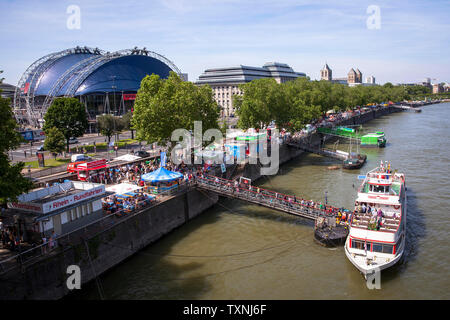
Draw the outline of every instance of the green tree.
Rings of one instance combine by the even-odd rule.
[[[21,194],[29,191],[32,187],[31,181],[22,176],[21,172],[24,166],[23,162],[12,164],[11,163],[8,156],[8,152],[18,147],[23,140],[23,139],[16,129],[17,129],[17,123],[14,118],[12,110],[10,106],[10,99],[6,99],[0,96],[0,114],[2,115],[0,118],[0,204],[4,204],[8,201],[14,201]],[[3,79],[0,79],[1,84]]]
[[[86,114],[85,107],[75,98],[62,97],[60,98],[56,98],[48,109],[44,117],[45,124],[43,128],[46,133],[50,128],[55,127],[61,131],[65,138],[67,151],[69,150],[69,139],[72,137],[79,137],[83,135],[88,127],[87,112]]]
[[[211,128],[218,128],[219,107],[214,99],[212,89],[207,85],[199,87],[190,82],[182,81],[176,73],[170,72],[168,79],[162,79],[157,75],[146,76],[141,82],[141,86],[137,94],[131,124],[136,130],[136,135],[139,140],[147,141],[149,143],[158,142],[159,145],[165,145],[170,141],[172,133],[175,129],[194,130],[194,121],[202,121],[202,128],[203,132]],[[175,142],[171,142],[171,147],[175,146]]]
[[[123,115],[121,119],[123,128],[123,130],[130,130],[132,135],[131,138],[134,139],[134,129],[132,126],[132,125],[131,121],[133,113],[130,111]]]
[[[274,120],[279,125],[287,121],[286,114],[282,112],[286,107],[285,100],[279,84],[273,79],[257,79],[245,84],[240,85],[243,95],[234,97],[234,101],[236,112],[239,115],[238,126],[243,129],[254,128],[260,129],[267,126]]]
[[[57,128],[56,127],[52,127],[47,130],[46,137],[44,143],[44,149],[50,151],[53,155],[56,161],[56,158],[57,154],[63,152],[65,148],[66,144],[66,140],[64,136],[61,131]]]
[[[108,138],[108,145],[110,142],[111,136],[120,132],[124,129],[124,123],[121,118],[113,116],[114,115],[109,114],[105,114],[98,117],[97,120],[100,133]]]

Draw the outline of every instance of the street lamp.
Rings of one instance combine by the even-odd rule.
[[[116,86],[113,84],[115,84],[115,80],[116,76],[114,75],[112,76],[111,76],[113,83],[112,87],[113,91],[113,95],[114,111],[114,115],[113,113],[114,119],[113,117],[114,130],[116,141],[117,141],[116,125],[115,120],[116,112],[117,114],[115,99],[115,92]]]

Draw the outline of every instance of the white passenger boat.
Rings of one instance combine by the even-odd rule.
[[[381,165],[367,173],[365,178],[358,190],[358,194],[355,204],[355,210],[351,217],[349,234],[345,244],[345,252],[347,257],[358,270],[367,278],[368,275],[387,268],[393,265],[399,261],[404,251],[405,244],[407,202],[405,180],[405,174],[390,171],[390,165]],[[371,213],[367,208],[373,208]]]

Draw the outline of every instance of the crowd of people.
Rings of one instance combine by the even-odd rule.
[[[120,196],[115,194],[102,199],[102,207],[104,211],[108,214],[120,212],[121,213],[128,213],[135,210],[140,209],[149,204],[155,201],[155,197],[150,195],[141,190],[124,195]]]
[[[378,208],[378,210],[374,207],[372,207],[368,204],[364,203],[360,203],[356,208],[356,213],[366,215],[368,215],[370,218],[368,225],[368,228],[374,230],[378,230],[385,225],[386,220],[385,219],[385,215],[381,209],[382,208]]]
[[[322,210],[323,213],[328,216],[335,216],[337,224],[348,224],[351,218],[352,213],[346,209],[342,208],[338,208],[319,202],[315,202],[312,200],[307,200],[302,198],[298,199],[295,195],[286,195],[263,189],[256,186],[252,186],[244,180],[240,182],[239,179],[233,181],[221,179],[217,177],[212,178],[206,177],[202,179],[202,181],[209,184],[213,183],[216,187],[229,189],[234,193],[239,193],[249,191],[251,192],[249,193],[262,201],[266,201],[272,204],[278,200],[278,203],[289,207],[302,206],[312,209]]]

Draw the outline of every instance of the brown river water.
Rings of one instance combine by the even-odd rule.
[[[383,130],[388,142],[386,148],[360,149],[369,156],[366,164],[359,170],[328,170],[327,166],[339,164],[333,160],[310,154],[303,155],[283,165],[278,175],[260,179],[257,184],[265,188],[324,202],[325,190],[329,204],[351,208],[360,182],[357,177],[378,165],[381,160],[389,160],[392,168],[406,174],[407,193],[408,201],[406,247],[403,260],[381,274],[381,289],[369,290],[363,277],[347,259],[343,247],[328,249],[313,242],[313,222],[264,208],[223,198],[215,206],[101,276],[100,280],[106,299],[311,299],[450,299],[450,257],[449,253],[450,235],[450,211],[447,207],[450,203],[450,103],[424,106],[421,113],[403,112],[381,117],[364,125],[364,131]],[[89,283],[70,298],[77,299],[99,299],[96,283]],[[348,151],[350,146],[341,140],[338,149]]]

